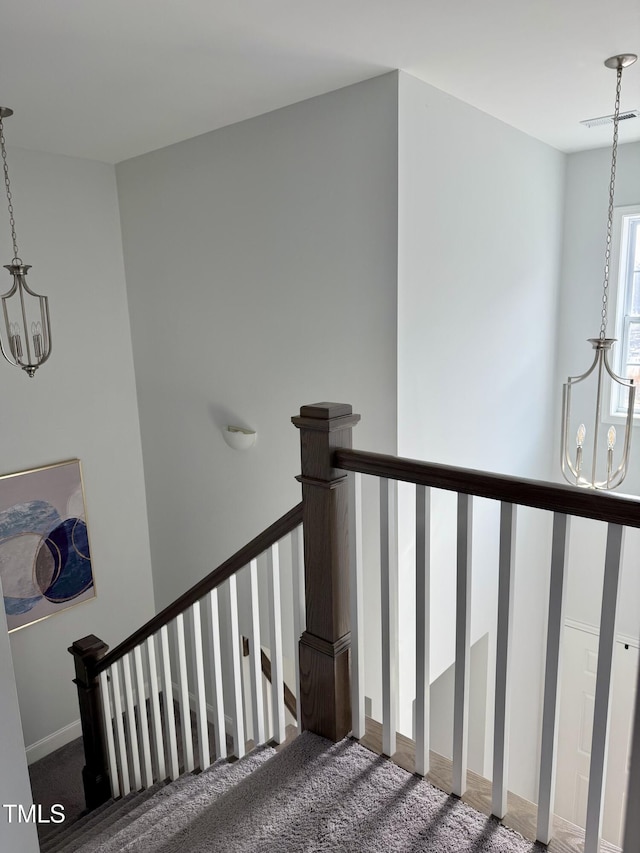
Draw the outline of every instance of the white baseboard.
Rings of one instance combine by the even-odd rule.
[[[81,736],[81,723],[79,719],[49,735],[26,747],[27,764],[31,764],[43,758],[56,750]]]

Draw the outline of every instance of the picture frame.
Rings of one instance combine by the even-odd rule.
[[[19,630],[95,597],[96,593],[86,512],[82,467],[79,459],[72,459],[42,467],[0,476],[0,579],[9,633]]]

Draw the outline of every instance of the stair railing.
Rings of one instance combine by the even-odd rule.
[[[215,758],[227,757],[225,709],[229,711],[233,742],[232,754],[239,758],[245,753],[245,713],[242,694],[241,641],[238,612],[238,574],[244,571],[248,576],[249,637],[252,650],[261,650],[258,559],[266,555],[270,655],[271,659],[273,740],[278,743],[286,740],[281,615],[280,545],[286,537],[291,537],[292,598],[294,634],[297,639],[304,627],[304,585],[301,531],[302,507],[300,503],[111,651],[94,635],[75,641],[69,650],[74,658],[86,763],[83,778],[87,809],[92,809],[109,799],[151,786],[156,780],[175,779],[181,771],[173,694],[178,695],[183,770],[206,769],[212,761],[208,722],[212,720],[215,739]],[[250,653],[250,685],[254,745],[265,743],[271,736],[266,730],[262,686],[262,662],[259,654]],[[226,633],[221,628],[219,594],[223,593],[228,615]],[[191,706],[195,705],[197,756],[193,752]],[[211,649],[210,666],[206,668],[204,647],[207,633]],[[206,685],[209,680],[213,705],[208,705]],[[296,641],[291,652],[299,671]],[[170,633],[175,641],[172,657]],[[190,629],[186,635],[185,616]]]
[[[293,423],[301,429],[304,536],[307,589],[307,629],[300,643],[302,726],[332,737],[352,732],[355,737],[364,736],[363,599],[361,476],[371,475],[379,479],[382,652],[383,752],[390,757],[396,750],[396,715],[398,683],[398,600],[396,490],[398,481],[415,484],[416,528],[416,773],[424,775],[429,771],[429,654],[430,632],[429,596],[430,574],[430,489],[457,492],[456,623],[452,793],[462,797],[466,791],[469,706],[471,582],[471,533],[474,496],[487,498],[500,503],[497,631],[492,798],[492,814],[503,819],[507,810],[510,698],[511,689],[514,555],[517,506],[535,507],[552,513],[553,525],[540,754],[536,838],[548,844],[553,835],[553,815],[559,712],[561,641],[564,617],[570,517],[576,516],[607,523],[607,533],[584,853],[597,853],[600,844],[616,614],[624,528],[640,526],[640,503],[638,499],[379,454],[351,449],[351,429],[359,420],[349,405],[324,403],[303,407]],[[630,768],[629,799],[640,791],[640,701],[636,698],[634,745]],[[638,809],[627,808],[626,853],[638,850]],[[349,679],[349,647],[351,652],[351,683]]]
[[[416,491],[416,773],[424,775],[429,771],[429,677],[430,491],[434,489],[457,492],[456,635],[453,761],[453,793],[462,796],[466,789],[469,700],[471,583],[471,525],[474,495],[500,503],[496,689],[495,695],[492,812],[499,818],[506,816],[508,786],[508,743],[512,647],[514,546],[518,505],[552,512],[553,524],[536,835],[545,844],[552,838],[559,700],[559,680],[570,518],[574,515],[608,524],[600,632],[584,853],[597,853],[602,819],[611,674],[622,545],[625,527],[640,527],[640,503],[637,499],[350,449],[353,429],[360,419],[348,404],[320,403],[303,407],[292,421],[300,431],[302,503],[106,656],[106,645],[92,636],[73,644],[87,765],[84,776],[87,803],[99,804],[113,791],[118,772],[109,733],[115,731],[120,749],[126,740],[121,714],[115,714],[115,726],[104,725],[103,707],[114,709],[115,677],[108,685],[104,674],[132,653],[137,683],[139,679],[136,653],[159,634],[165,691],[171,695],[165,626],[174,619],[180,635],[182,614],[206,596],[217,600],[217,587],[226,582],[233,600],[236,572],[248,565],[254,589],[256,557],[266,549],[278,565],[271,546],[303,523],[304,541],[298,532],[293,544],[294,558],[304,549],[304,580],[300,555],[293,592],[295,636],[300,636],[297,666],[297,709],[301,727],[336,741],[350,733],[359,738],[365,734],[364,689],[362,526],[360,482],[363,473],[380,479],[383,752],[389,756],[395,751],[398,657],[396,481],[414,483]],[[637,698],[628,791],[629,802],[640,793],[640,703]],[[277,636],[271,636],[274,703],[280,703],[274,719],[285,713]],[[233,703],[240,713],[240,638],[231,606],[234,637]],[[628,808],[624,851],[635,853],[638,834],[638,810]],[[241,723],[236,717],[235,752],[242,753]],[[125,715],[129,728],[139,723],[127,700]],[[260,648],[259,633],[252,618],[251,648]],[[252,663],[255,685],[263,674],[256,654]],[[198,696],[199,729],[204,736],[202,698]],[[176,775],[176,762],[169,744],[170,775]],[[278,598],[273,588],[270,598],[274,616]],[[159,715],[151,691],[152,722]],[[127,679],[129,661],[124,669],[126,695],[131,693]],[[218,732],[224,732],[218,702]],[[158,763],[163,750],[156,749]]]

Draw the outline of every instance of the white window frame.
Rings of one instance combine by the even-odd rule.
[[[631,315],[629,309],[632,294],[630,284],[633,273],[628,267],[629,245],[629,224],[632,219],[640,218],[640,204],[614,208],[614,214],[612,236],[612,245],[610,265],[609,306],[615,306],[615,326],[614,337],[618,340],[613,349],[612,369],[620,376],[624,376],[627,362],[626,354],[628,346],[629,330],[633,324],[640,326],[640,315]],[[604,420],[614,423],[625,423],[627,411],[621,404],[621,387],[612,381],[609,385],[609,399],[608,416]],[[635,411],[634,420],[636,424],[640,423],[640,411]],[[636,392],[636,401],[640,393],[639,388]]]

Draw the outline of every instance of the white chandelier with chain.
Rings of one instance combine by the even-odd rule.
[[[5,267],[13,278],[12,288],[0,297],[4,326],[0,325],[0,351],[8,362],[23,369],[32,378],[36,371],[49,357],[51,350],[51,334],[48,301],[47,297],[38,295],[29,288],[26,281],[26,276],[31,266],[24,263],[19,256],[11,191],[8,172],[3,120],[14,113],[12,109],[0,106],[0,153],[2,157],[5,187],[7,198],[13,248],[13,261]]]
[[[616,339],[607,337],[608,303],[611,250],[620,107],[622,70],[637,61],[637,56],[633,54],[622,54],[607,59],[604,65],[617,71],[616,99],[613,120],[614,125],[604,270],[600,336],[588,339],[596,353],[588,370],[581,375],[569,377],[563,387],[561,450],[561,470],[566,480],[570,483],[587,488],[606,490],[614,489],[622,483],[628,471],[635,399],[635,381],[616,375],[608,359]],[[605,383],[610,381],[623,387],[628,394],[628,407],[622,442],[617,442],[616,427],[610,426],[605,432],[602,422],[602,409],[605,396]],[[574,388],[594,375],[597,382],[592,429],[588,431],[584,422],[580,422],[574,434],[572,426],[572,399]]]

